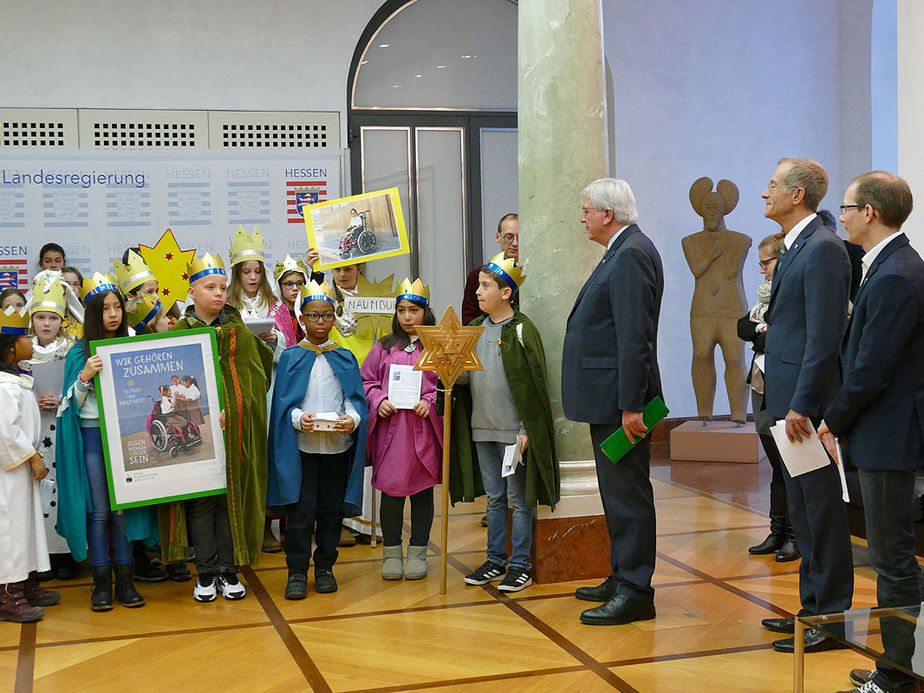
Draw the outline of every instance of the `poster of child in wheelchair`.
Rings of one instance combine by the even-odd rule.
[[[315,269],[322,270],[348,264],[355,264],[357,260],[366,261],[409,253],[406,229],[397,188],[369,193],[324,202],[306,207],[305,221],[310,245],[318,249],[320,260]]]

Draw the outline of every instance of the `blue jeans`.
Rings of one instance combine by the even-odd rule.
[[[124,565],[133,563],[132,553],[127,540],[122,512],[112,512],[110,505],[109,492],[104,462],[100,429],[93,427],[81,428],[85,468],[89,484],[92,506],[87,521],[87,537],[91,566],[110,566],[109,533],[110,522],[112,527],[112,541],[113,557],[115,565]]]
[[[526,570],[531,570],[530,553],[534,509],[526,505],[526,473],[524,465],[518,464],[513,476],[501,477],[501,473],[505,444],[496,442],[475,441],[476,450],[484,489],[487,495],[487,559],[502,566],[507,564],[506,540],[507,536],[507,512],[508,502],[512,506],[511,551],[509,565]]]

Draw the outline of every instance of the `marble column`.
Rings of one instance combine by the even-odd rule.
[[[924,119],[924,88],[920,76],[924,63],[924,43],[920,40],[924,32],[924,4],[918,0],[898,0],[897,14],[898,144],[898,174],[907,180],[915,198],[915,209],[903,229],[918,252],[924,255],[924,228],[922,224],[924,201],[924,129],[920,126]]]
[[[588,241],[579,220],[583,186],[607,174],[604,68],[600,0],[520,0],[518,8],[518,134],[520,258],[526,265],[528,278],[521,292],[521,307],[541,331],[547,359],[557,447],[562,473],[562,502],[553,515],[540,508],[535,544],[537,581],[548,582],[609,574],[609,546],[596,484],[592,451],[587,424],[568,422],[562,411],[560,389],[562,345],[567,317],[579,290],[602,255],[603,247]],[[587,552],[588,542],[597,547]]]

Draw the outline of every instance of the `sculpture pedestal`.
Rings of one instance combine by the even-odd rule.
[[[764,455],[753,421],[740,426],[731,421],[710,421],[705,426],[699,420],[686,422],[670,431],[670,460],[675,461],[696,461],[742,463],[758,463]]]

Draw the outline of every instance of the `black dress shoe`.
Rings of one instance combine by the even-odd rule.
[[[825,635],[816,629],[807,629],[804,633],[804,653],[810,653],[838,649],[846,649],[847,645],[832,638]],[[782,640],[774,641],[772,644],[774,649],[779,652],[790,653],[794,653],[794,637],[790,637]]]
[[[774,553],[779,550],[784,543],[785,539],[784,535],[771,533],[764,541],[759,544],[749,547],[748,552],[752,555],[764,555]]]
[[[602,602],[607,602],[616,596],[616,592],[618,584],[618,579],[614,576],[610,574],[600,585],[593,587],[578,587],[575,593],[576,598],[587,601]]]
[[[801,558],[801,554],[796,543],[793,539],[787,539],[776,553],[775,558],[776,562],[789,562]]]
[[[761,620],[761,625],[766,629],[773,632],[788,634],[794,634],[794,617],[788,618],[770,618]]]
[[[616,625],[627,624],[634,621],[650,620],[655,618],[655,608],[652,600],[633,600],[623,595],[619,594],[601,606],[583,611],[580,617],[581,622],[590,625]]]

